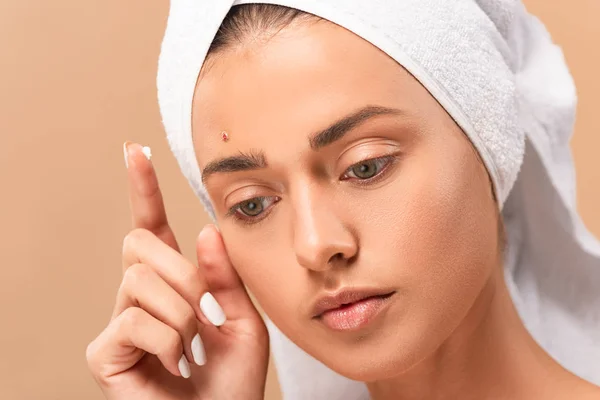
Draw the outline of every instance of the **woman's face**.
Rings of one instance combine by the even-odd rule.
[[[370,381],[393,376],[415,364],[440,346],[462,320],[488,280],[498,261],[497,217],[488,176],[466,136],[427,91],[397,63],[374,46],[346,30],[328,22],[292,25],[268,40],[256,40],[218,54],[202,75],[195,92],[193,119],[195,150],[230,258],[241,277],[272,321],[297,345],[336,371],[355,380]],[[345,290],[358,290],[360,298],[372,293],[380,295],[322,314],[314,308],[319,298]],[[230,140],[223,141],[220,132],[227,131]],[[356,298],[340,297],[341,304]],[[320,304],[335,307],[336,301]]]

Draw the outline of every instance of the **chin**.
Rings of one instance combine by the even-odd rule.
[[[424,335],[418,335],[412,340],[400,330],[395,329],[389,335],[369,335],[356,337],[352,341],[334,344],[329,341],[323,343],[321,349],[312,352],[314,356],[331,369],[343,376],[350,379],[363,382],[374,382],[393,378],[409,370],[426,357],[426,345],[419,340]],[[399,338],[404,336],[404,340]]]
[[[387,351],[388,352],[366,351],[371,354],[365,357],[360,355],[352,358],[350,353],[345,355],[340,361],[334,360],[329,356],[329,362],[324,362],[328,367],[345,377],[354,380],[362,382],[373,382],[391,379],[410,369],[416,363],[411,357],[407,357]]]

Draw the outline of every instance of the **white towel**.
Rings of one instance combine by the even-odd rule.
[[[266,1],[228,0],[173,0],[160,55],[157,81],[160,110],[170,146],[191,186],[213,216],[210,200],[201,184],[200,173],[192,145],[191,126],[192,99],[199,72],[210,44],[224,17],[233,5],[249,3],[270,3],[296,8],[330,20],[371,42],[412,73],[458,123],[479,152],[491,176],[508,233],[508,248],[505,264],[505,276],[512,298],[525,325],[543,348],[570,371],[600,385],[600,244],[585,228],[576,210],[574,169],[569,145],[574,123],[576,96],[574,85],[560,49],[554,45],[545,27],[516,0],[270,0]],[[290,342],[271,322],[267,321],[280,382],[286,399],[368,399],[365,385],[339,376]]]

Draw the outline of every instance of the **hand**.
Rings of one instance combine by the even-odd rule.
[[[183,257],[168,222],[157,178],[152,164],[143,153],[141,145],[130,143],[127,157],[133,229],[124,240],[122,257],[124,273],[111,319],[107,326],[87,347],[86,356],[89,368],[107,399],[182,400],[228,400],[263,399],[269,351],[267,330],[258,312],[252,303],[239,277],[231,265],[219,232],[213,225],[206,226],[198,237],[196,246],[198,267]]]

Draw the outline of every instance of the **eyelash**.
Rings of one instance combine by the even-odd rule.
[[[368,185],[376,183],[385,177],[390,167],[397,161],[398,157],[397,155],[387,155],[381,157],[366,159],[352,165],[346,170],[343,176],[346,176],[354,167],[371,162],[375,162],[382,161],[382,167],[373,177],[365,179],[355,178],[350,177],[342,180],[348,180],[353,179],[356,184],[363,185]]]
[[[259,215],[254,217],[245,215],[239,211],[244,203],[253,202],[261,203],[266,200],[273,199],[272,204],[277,203],[281,198],[274,196],[258,196],[238,203],[229,209],[226,215],[228,217],[232,216],[241,223],[248,225],[256,224],[266,217],[270,211],[271,206],[265,208]]]
[[[347,178],[341,180],[355,180],[358,185],[367,185],[376,183],[384,178],[390,168],[398,159],[398,155],[385,155],[387,156],[373,158],[362,160],[352,165],[346,170],[342,176]],[[257,223],[264,219],[270,212],[272,205],[276,204],[281,199],[276,196],[258,196],[236,204],[229,209],[226,215],[228,217],[232,216],[239,222],[245,225],[252,225]],[[346,177],[353,168],[362,164],[373,162],[377,162],[378,161],[382,161],[383,165],[379,171],[373,177],[365,179]],[[245,215],[241,212],[241,208],[245,203],[252,202],[262,203],[263,201],[273,199],[272,204],[265,208],[261,213],[256,216],[251,216]]]

